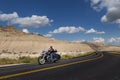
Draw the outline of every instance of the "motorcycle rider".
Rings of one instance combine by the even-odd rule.
[[[61,57],[58,53],[57,55],[57,50],[55,48],[54,50],[52,46],[50,46],[49,49],[43,50],[41,54],[38,58],[38,63],[41,64],[45,64],[46,62],[50,63],[57,62],[59,60],[60,60]]]
[[[51,45],[49,49],[48,50],[48,51],[50,55],[50,59],[53,60],[54,51],[55,51],[53,47]]]

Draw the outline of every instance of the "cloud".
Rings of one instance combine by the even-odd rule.
[[[53,22],[53,20],[50,20],[47,16],[43,16],[33,15],[30,17],[21,17],[16,13],[18,12],[14,12],[10,14],[1,13],[0,16],[0,21],[6,21],[11,24],[16,24],[23,27],[39,27],[47,25],[50,25],[51,22]]]
[[[111,43],[119,43],[120,45],[120,37],[115,38],[113,37],[111,38],[110,38],[108,42]]]
[[[11,20],[19,17],[17,13],[15,12],[14,12],[10,14],[4,14],[6,13],[2,14],[1,12],[0,17],[0,21],[10,21]]]
[[[86,30],[82,27],[69,26],[65,26],[67,27],[59,27],[59,28],[49,32],[49,33],[54,34],[65,33],[72,34],[70,33],[75,33]]]
[[[91,4],[90,2],[92,8],[97,11],[99,11],[97,12],[101,11],[101,7],[99,5],[101,1],[102,0],[90,0]]]
[[[22,31],[26,33],[29,33],[28,29],[23,29]]]
[[[46,17],[48,16],[41,16],[33,15],[30,17],[29,17],[19,18],[21,17],[11,20],[11,24],[17,24],[24,27],[37,27],[46,25],[51,24],[49,23],[53,21],[51,20],[50,20]]]
[[[119,23],[120,25],[120,7],[119,10],[115,8],[110,8],[112,9],[109,9],[107,13],[106,12],[106,16],[105,14],[101,19],[102,22],[109,23]]]
[[[99,3],[101,1],[99,0],[91,0],[91,6],[93,6]]]
[[[49,33],[43,36],[50,37],[51,37],[55,34],[66,33],[71,34],[83,31],[84,31],[86,30],[82,27],[69,26],[65,26],[67,27],[59,27],[59,28],[52,31],[48,32]]]
[[[52,37],[52,34],[48,33],[49,34],[43,35],[46,37]]]
[[[94,42],[103,43],[105,42],[105,39],[101,37],[94,37],[93,40]]]
[[[89,0],[91,1],[91,5],[93,8],[94,9],[97,11],[100,11],[105,8],[107,10],[106,14],[102,16],[101,21],[105,23],[116,23],[120,24],[120,0]]]
[[[99,34],[105,34],[105,32],[103,31],[99,32],[96,30],[92,28],[88,30],[87,29],[85,33],[88,34],[92,33]]]
[[[92,28],[91,29],[86,31],[86,33],[95,33],[97,31]]]
[[[70,41],[73,42],[78,43],[87,41],[85,40],[72,40],[74,41]]]
[[[105,32],[103,31],[100,32],[92,28],[89,30],[87,30],[80,26],[79,27],[73,26],[67,26],[63,27],[59,27],[59,28],[52,31],[48,32],[49,33],[43,36],[50,37],[51,37],[55,34],[65,33],[70,34],[81,32],[85,32],[87,34],[93,33],[96,34],[105,34]]]

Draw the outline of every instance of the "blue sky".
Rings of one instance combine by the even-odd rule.
[[[48,37],[57,39],[61,40],[74,41],[89,41],[102,42],[110,44],[116,44],[120,45],[120,17],[119,12],[120,6],[115,7],[117,6],[114,5],[120,5],[120,0],[110,0],[112,1],[106,0],[0,0],[0,25],[4,25],[2,26],[9,25],[14,25],[14,27],[22,31],[32,33],[38,33],[44,35]],[[112,5],[107,5],[110,4]]]

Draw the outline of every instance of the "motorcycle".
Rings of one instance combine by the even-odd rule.
[[[60,61],[61,56],[56,52],[58,51],[54,51],[53,54],[53,59],[50,58],[50,54],[47,54],[47,51],[42,51],[41,55],[38,57],[38,63],[41,65],[47,63],[53,63],[58,61],[59,59]]]

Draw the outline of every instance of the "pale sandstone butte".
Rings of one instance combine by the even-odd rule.
[[[86,52],[93,51],[93,50],[88,44],[80,43],[73,43],[65,41],[57,40],[45,37],[41,35],[33,34],[28,34],[23,32],[16,29],[12,26],[8,26],[4,27],[0,26],[0,52],[6,52],[4,51],[8,52],[21,53],[28,53],[39,52],[45,49],[49,48],[49,46],[53,46],[56,49],[61,52]]]

